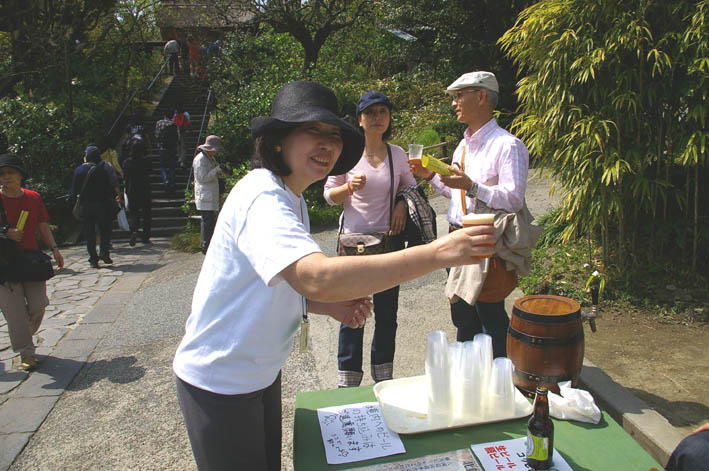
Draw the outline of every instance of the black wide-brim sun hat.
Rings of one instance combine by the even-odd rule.
[[[23,180],[28,180],[28,175],[20,157],[14,154],[7,153],[0,155],[0,168],[5,167],[9,167],[19,171],[22,176]]]
[[[292,128],[307,122],[322,122],[338,126],[341,130],[343,149],[335,165],[328,175],[338,175],[346,173],[354,167],[361,158],[364,147],[364,137],[360,131],[338,116],[338,107],[336,95],[328,88],[318,83],[307,81],[289,82],[281,88],[273,100],[270,116],[262,116],[251,119],[251,131],[254,138],[264,135],[271,131]]]

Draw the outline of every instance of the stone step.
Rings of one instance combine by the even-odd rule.
[[[152,147],[147,157],[153,168],[150,175],[150,182],[152,201],[152,236],[171,236],[182,231],[187,223],[188,219],[182,208],[185,202],[184,193],[190,173],[190,167],[192,159],[196,153],[196,147],[203,141],[205,136],[199,136],[201,124],[209,120],[209,115],[204,116],[205,108],[205,102],[208,95],[208,88],[188,76],[177,76],[173,78],[164,93],[159,103],[150,117],[144,121],[145,128],[150,136]],[[187,162],[188,167],[183,169],[178,166],[175,173],[175,188],[171,191],[166,193],[159,167],[159,149],[155,140],[154,131],[156,122],[164,116],[171,116],[174,109],[179,106],[190,113],[191,126],[183,135]],[[114,239],[127,239],[130,235],[125,231],[121,231],[115,224],[113,234]]]

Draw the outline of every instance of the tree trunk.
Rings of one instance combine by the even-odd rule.
[[[696,272],[697,264],[697,255],[699,232],[699,178],[700,174],[699,170],[700,166],[699,162],[700,162],[699,156],[697,156],[697,161],[695,165],[695,174],[694,197],[694,207],[693,230],[692,255],[691,266],[692,272]]]

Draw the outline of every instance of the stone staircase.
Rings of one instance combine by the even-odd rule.
[[[145,127],[150,135],[152,149],[148,157],[151,161],[153,170],[150,177],[152,198],[152,237],[169,237],[182,231],[186,226],[188,219],[182,208],[185,202],[184,193],[190,172],[191,162],[196,153],[195,149],[200,143],[197,139],[204,141],[205,135],[199,137],[200,128],[204,117],[205,129],[210,117],[204,115],[209,88],[187,75],[177,75],[173,77],[152,115],[146,118]],[[175,186],[173,192],[167,193],[162,181],[160,171],[159,152],[154,135],[155,123],[162,118],[164,113],[171,118],[175,109],[181,107],[190,114],[190,126],[184,134],[185,144],[185,168],[176,167]],[[112,240],[120,240],[129,238],[130,234],[120,229],[114,221]]]

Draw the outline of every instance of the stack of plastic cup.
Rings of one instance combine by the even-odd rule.
[[[476,334],[474,337],[473,342],[479,344],[480,354],[481,378],[481,385],[483,392],[487,391],[488,387],[493,358],[492,339],[490,335],[486,334]],[[484,396],[482,400],[486,400]]]
[[[452,397],[452,415],[453,419],[459,419],[462,415],[462,401],[463,397],[461,387],[462,389],[462,382],[464,346],[462,342],[455,341],[449,343],[449,360],[450,382]]]
[[[515,392],[513,382],[513,373],[514,367],[511,360],[506,357],[499,357],[494,359],[491,372],[486,407],[486,418],[506,418],[515,415]]]
[[[478,421],[483,418],[484,413],[482,400],[484,396],[482,386],[482,362],[480,345],[472,341],[468,341],[464,343],[463,354],[463,362],[462,371],[460,377],[460,388],[461,402],[460,407],[461,411],[460,416],[466,422]]]
[[[427,350],[425,364],[425,376],[428,395],[428,421],[433,426],[450,426],[453,409],[450,376],[449,346],[445,332],[441,331],[433,331],[427,335]]]

